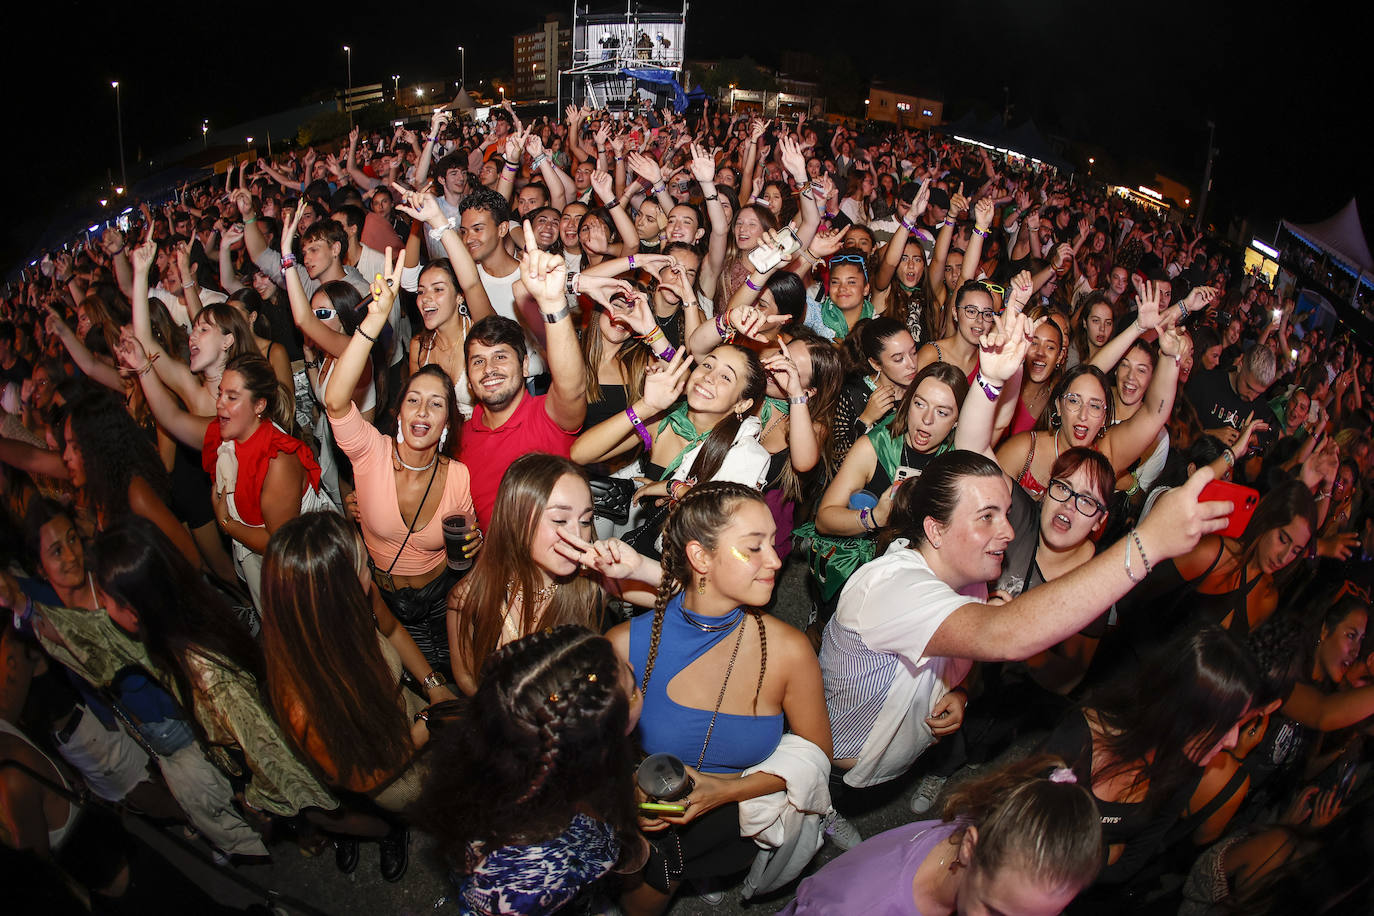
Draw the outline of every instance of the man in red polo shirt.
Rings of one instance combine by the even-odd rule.
[[[473,417],[464,424],[460,457],[470,472],[472,501],[482,530],[487,529],[502,476],[515,457],[537,451],[567,456],[586,416],[584,363],[567,305],[565,262],[561,255],[530,249],[521,262],[521,283],[536,301],[547,327],[547,360],[552,382],[546,395],[530,395],[525,388],[528,360],[524,331],[516,321],[494,314],[474,323],[465,341],[466,372],[475,400]]]

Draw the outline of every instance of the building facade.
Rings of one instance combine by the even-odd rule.
[[[558,75],[560,68],[566,67],[572,58],[572,30],[566,25],[566,21],[560,14],[550,14],[537,30],[515,35],[513,39],[513,73],[512,86],[514,99],[523,100],[556,98],[558,91]]]

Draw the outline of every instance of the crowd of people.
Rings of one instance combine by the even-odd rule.
[[[64,253],[0,305],[1,605],[14,615],[0,633],[0,833],[7,861],[35,876],[33,900],[80,900],[100,912],[153,912],[169,894],[85,793],[185,831],[223,863],[261,862],[291,843],[354,871],[361,843],[379,843],[382,877],[404,881],[412,828],[435,837],[462,913],[664,913],[684,885],[708,897],[735,883],[796,913],[1285,913],[1369,911],[1365,736],[1374,713],[1374,644],[1368,634],[1374,407],[1362,401],[1374,367],[1351,336],[1294,319],[1294,304],[1245,274],[1218,240],[1045,166],[924,131],[723,114],[575,108],[525,123],[507,106],[479,124],[438,109],[424,131],[352,132],[344,142],[243,163]],[[896,780],[910,780],[912,823],[866,840],[850,821]],[[774,615],[786,572],[806,582],[805,606]],[[811,864],[826,841],[846,851],[818,870]]]

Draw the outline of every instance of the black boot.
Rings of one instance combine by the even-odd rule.
[[[352,837],[336,837],[333,841],[336,865],[339,871],[344,874],[352,874],[356,868],[359,860],[359,844],[357,839]]]
[[[406,826],[397,826],[385,837],[379,841],[380,855],[380,873],[387,882],[398,882],[404,875],[408,866],[408,852],[409,832]]]

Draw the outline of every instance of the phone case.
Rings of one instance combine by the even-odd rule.
[[[1233,505],[1227,527],[1219,533],[1226,537],[1238,538],[1245,529],[1254,512],[1260,497],[1258,491],[1242,485],[1220,480],[1215,480],[1205,485],[1199,497],[1199,502],[1218,501],[1230,501]]]

